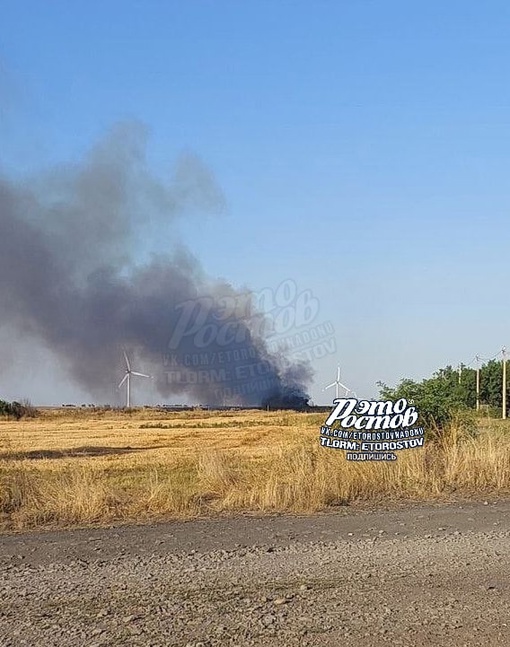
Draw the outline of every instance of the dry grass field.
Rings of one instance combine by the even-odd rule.
[[[17,421],[0,420],[0,529],[7,530],[127,521],[144,521],[238,512],[313,512],[349,503],[406,500],[431,500],[510,493],[510,427],[509,422],[481,420],[478,434],[473,437],[464,434],[453,424],[441,441],[428,440],[423,448],[400,452],[398,462],[349,464],[342,453],[318,446],[318,430],[326,415],[285,412],[211,412],[197,411],[173,413],[144,410],[129,412],[47,410],[36,418]]]

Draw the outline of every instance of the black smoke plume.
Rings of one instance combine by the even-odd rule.
[[[203,404],[254,405],[302,408],[308,400],[306,386],[311,378],[310,367],[267,352],[268,320],[255,310],[251,295],[239,292],[225,282],[208,279],[191,253],[176,240],[175,219],[192,211],[210,211],[222,206],[222,196],[209,172],[191,155],[182,157],[169,184],[165,186],[148,172],[145,157],[145,130],[138,124],[117,125],[79,164],[56,168],[30,180],[18,181],[0,176],[0,324],[50,348],[75,381],[98,402],[110,401],[115,393],[119,403],[123,397],[116,387],[123,375],[123,348],[127,351],[136,370],[152,373],[151,383],[163,400],[183,393],[189,401]],[[165,242],[168,251],[154,256],[146,244],[156,236]],[[146,388],[141,377],[132,383],[133,391]]]

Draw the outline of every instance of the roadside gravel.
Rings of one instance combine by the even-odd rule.
[[[378,646],[388,644],[415,647],[432,645],[471,646],[510,646],[510,501],[444,506],[416,506],[376,512],[348,511],[311,517],[247,517],[140,526],[0,536],[0,646],[99,647],[108,645],[210,647],[218,645],[289,646]]]

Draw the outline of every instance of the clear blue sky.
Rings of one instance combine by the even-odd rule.
[[[181,150],[193,150],[211,168],[226,197],[229,211],[222,217],[182,225],[182,234],[209,274],[259,290],[291,277],[301,289],[311,289],[321,302],[319,321],[333,322],[339,352],[313,363],[317,374],[312,394],[316,401],[327,400],[320,389],[333,378],[337,361],[342,365],[344,380],[361,395],[375,395],[377,379],[393,384],[404,376],[423,378],[442,365],[470,360],[475,354],[492,355],[504,344],[510,345],[509,250],[510,57],[509,52],[510,4],[502,0],[439,0],[236,1],[27,1],[0,0],[0,83],[5,99],[0,116],[0,166],[9,173],[25,172],[79,157],[114,121],[135,117],[149,125],[149,161],[156,172],[164,176]]]

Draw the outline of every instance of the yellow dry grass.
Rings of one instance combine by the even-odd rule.
[[[5,530],[127,521],[142,521],[169,518],[189,518],[198,515],[243,512],[283,512],[306,513],[354,502],[375,502],[404,499],[421,500],[496,493],[507,495],[510,490],[510,427],[502,422],[480,421],[479,434],[472,438],[453,425],[441,442],[428,441],[422,449],[403,451],[394,463],[348,463],[343,453],[318,446],[318,432],[325,415],[259,411],[159,413],[145,410],[128,412],[45,411],[39,418],[18,421],[0,421],[0,527]]]

